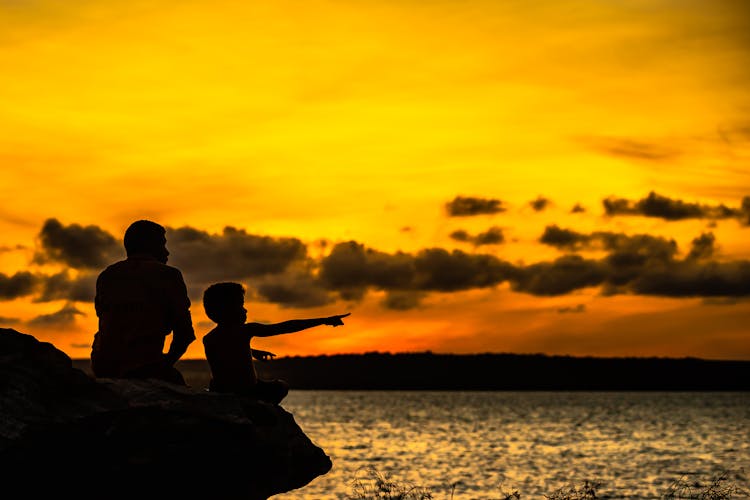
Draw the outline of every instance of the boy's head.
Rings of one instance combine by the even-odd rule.
[[[213,321],[218,324],[233,323],[244,324],[247,318],[247,312],[244,306],[244,301],[245,289],[241,284],[233,282],[224,282],[211,285],[204,291],[203,298],[203,305],[207,316]]]

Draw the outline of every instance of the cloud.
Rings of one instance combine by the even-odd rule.
[[[572,230],[560,228],[558,225],[551,225],[546,227],[544,232],[539,240],[541,243],[563,249],[576,250],[588,246],[591,240],[590,236]]]
[[[448,251],[440,248],[430,248],[418,252],[414,259],[414,266],[416,270],[414,282],[414,289],[426,291],[455,291],[496,286],[509,278],[513,269],[512,265],[491,255],[483,254],[468,254],[459,250]]]
[[[657,259],[663,261],[672,259],[677,251],[677,245],[674,240],[646,234],[629,235],[621,233],[599,231],[588,234],[581,233],[555,225],[551,225],[546,227],[539,241],[545,244],[566,250],[599,249],[611,252],[608,258],[611,264],[617,266],[619,262],[623,264],[633,261],[642,262],[648,259]]]
[[[610,197],[602,201],[607,216],[636,215],[648,217],[660,218],[671,221],[690,219],[721,219],[736,218],[745,224],[750,224],[750,197],[744,197],[739,208],[731,208],[722,204],[713,206],[704,204],[686,202],[660,195],[652,191],[645,198],[635,201],[622,198]]]
[[[660,144],[625,138],[601,137],[589,137],[581,140],[585,145],[598,152],[613,156],[630,159],[657,162],[673,160],[681,154],[678,149]]]
[[[590,277],[589,284],[595,283],[598,277],[602,277],[603,294],[625,293],[676,297],[741,297],[750,295],[750,261],[719,262],[711,259],[715,252],[715,236],[711,233],[704,233],[692,240],[691,248],[683,260],[677,259],[678,248],[674,240],[645,234],[633,235],[605,232],[595,232],[588,235],[562,229],[549,225],[540,241],[567,249],[586,247],[591,248],[597,244],[609,254],[596,264],[590,260],[587,267],[579,261],[582,283],[586,283],[586,276]],[[539,286],[539,273],[547,271],[549,264],[527,266],[521,275],[530,274],[534,277],[527,282],[534,286],[523,286],[528,283],[522,280],[516,287],[519,291],[528,291],[538,295],[546,289]],[[555,290],[565,290],[566,275],[547,280],[554,282]],[[570,289],[579,288],[578,284],[572,282]],[[594,271],[602,271],[601,275]],[[580,257],[572,255],[566,257]]]
[[[582,313],[586,312],[586,308],[585,304],[578,304],[575,306],[569,306],[558,308],[557,311],[560,314],[578,313]]]
[[[245,284],[252,298],[291,308],[319,307],[338,300],[359,301],[370,291],[386,292],[380,305],[396,311],[416,308],[428,293],[444,293],[494,287],[506,283],[516,292],[540,296],[559,296],[590,287],[599,287],[602,294],[632,294],[680,297],[743,297],[749,294],[749,263],[745,261],[719,262],[715,260],[715,236],[711,233],[704,233],[695,238],[682,259],[678,259],[678,247],[674,240],[646,234],[631,235],[600,231],[587,234],[550,224],[539,238],[541,242],[570,252],[554,260],[525,264],[512,264],[493,255],[428,247],[416,252],[384,252],[355,241],[341,242],[322,248],[329,251],[325,256],[315,259],[308,255],[307,246],[298,238],[279,238],[255,235],[228,226],[218,235],[190,227],[168,229],[168,245],[171,255],[170,263],[182,271],[193,299],[199,299],[207,285],[219,281],[237,281]],[[37,324],[76,316],[72,302],[93,300],[97,273],[89,270],[66,269],[58,273],[47,275],[19,272],[12,276],[0,275],[0,299],[8,300],[37,293],[36,302],[64,300],[70,305],[52,318],[38,319]],[[451,237],[481,246],[503,240],[502,231],[494,227],[475,236],[457,230]],[[582,250],[605,251],[605,256],[596,259],[584,257],[575,253]],[[67,256],[67,261],[79,263]]]
[[[451,233],[450,237],[456,241],[467,242],[471,243],[476,246],[500,244],[505,241],[504,235],[501,228],[494,226],[485,231],[473,236],[464,230],[457,230]]]
[[[388,291],[453,291],[494,286],[506,279],[512,266],[491,255],[473,255],[457,250],[449,251],[439,248],[424,249],[415,255],[401,252],[390,254],[372,249],[353,241],[336,244],[329,255],[322,259],[320,267],[320,280],[328,289],[347,292],[356,291],[363,293],[368,287]]]
[[[577,203],[571,208],[570,213],[582,213],[586,212],[586,208],[581,204]]]
[[[27,271],[22,271],[10,276],[0,272],[0,300],[11,300],[32,294],[35,290],[39,280],[37,276]]]
[[[665,266],[648,268],[631,283],[630,289],[633,293],[645,295],[655,295],[675,297],[741,297],[750,295],[750,261],[716,262],[698,263],[694,261],[677,261]]]
[[[76,277],[71,277],[69,272],[66,270],[62,272],[40,278],[41,290],[40,295],[34,299],[37,302],[44,302],[58,300],[62,300],[82,302],[93,302],[96,290],[96,284],[97,274],[93,273],[79,273]]]
[[[387,309],[404,311],[416,308],[420,306],[422,300],[426,295],[425,293],[412,291],[389,291],[381,302],[381,305]]]
[[[550,205],[551,201],[545,197],[539,196],[534,200],[530,201],[529,204],[535,212],[539,212],[543,211]]]
[[[25,246],[18,244],[13,246],[5,245],[0,245],[0,253],[3,253],[17,251],[25,250],[26,248]]]
[[[367,287],[372,287],[384,289],[412,289],[416,274],[416,270],[413,256],[409,254],[400,252],[390,254],[367,248],[363,245],[354,241],[349,241],[336,244],[328,256],[324,257],[320,264],[320,280],[327,288],[351,294],[363,293]]]
[[[704,233],[692,240],[692,247],[686,259],[695,260],[709,258],[713,256],[715,249],[715,236],[711,233]]]
[[[81,311],[77,309],[71,304],[66,304],[63,308],[53,313],[40,315],[30,320],[28,324],[32,326],[50,328],[67,327],[72,326],[75,322],[75,317],[79,315],[86,315]]]
[[[190,227],[180,228],[167,228],[167,246],[170,252],[170,263],[181,270],[191,291],[191,296],[200,296],[205,287],[212,283],[220,281],[241,281],[281,273],[294,263],[303,262],[308,259],[306,245],[298,238],[260,236],[247,233],[243,230],[225,226],[221,234],[213,234]]]
[[[34,262],[40,264],[51,262],[59,262],[76,269],[92,269],[101,268],[125,255],[124,249],[112,235],[95,225],[82,226],[78,224],[72,224],[65,226],[56,219],[52,218],[45,222],[38,236],[41,247],[35,254]]]
[[[607,279],[607,269],[603,262],[595,260],[586,259],[577,255],[567,255],[550,262],[542,262],[523,267],[517,267],[511,280],[511,286],[514,291],[528,293],[535,295],[548,296],[563,295],[578,289],[602,285]]]
[[[449,216],[453,217],[460,216],[470,216],[494,214],[506,211],[501,200],[497,199],[492,199],[460,196],[456,196],[452,201],[446,203],[446,210]]]
[[[265,277],[256,285],[257,295],[266,301],[278,304],[282,307],[293,308],[306,308],[317,307],[329,304],[335,301],[335,297],[308,273],[300,272],[294,272]]]
[[[21,322],[20,318],[8,317],[0,316],[0,325],[10,325],[17,324]]]

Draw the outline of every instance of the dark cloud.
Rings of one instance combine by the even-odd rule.
[[[575,250],[588,246],[591,240],[590,236],[572,230],[560,228],[558,225],[551,225],[546,227],[544,232],[539,240],[542,243],[562,249]]]
[[[517,268],[511,281],[512,290],[516,291],[544,296],[562,295],[578,289],[602,285],[607,280],[607,268],[601,261],[585,259],[577,255],[567,255],[550,262],[541,262]]]
[[[199,301],[206,286],[217,281],[237,281],[246,284],[249,298],[295,308],[318,307],[338,300],[359,301],[371,290],[384,291],[383,307],[398,310],[414,309],[428,293],[460,291],[493,287],[507,282],[513,291],[541,296],[562,295],[589,287],[600,287],[602,294],[634,294],[685,297],[743,297],[748,295],[748,261],[721,262],[714,261],[716,239],[712,233],[704,233],[694,239],[682,260],[678,259],[678,248],[674,240],[645,234],[629,235],[611,232],[582,233],[552,225],[545,229],[540,242],[568,251],[597,250],[606,253],[602,258],[592,259],[571,253],[554,260],[527,264],[513,264],[492,255],[429,247],[415,253],[378,251],[355,241],[333,243],[328,254],[317,260],[310,256],[306,245],[296,238],[278,238],[254,235],[228,226],[218,235],[188,227],[168,229],[168,246],[171,252],[170,263],[182,271],[193,299]],[[46,276],[26,272],[8,276],[0,273],[0,299],[8,300],[36,293],[35,302],[65,300],[70,305],[48,318],[36,319],[36,324],[73,320],[77,312],[71,302],[93,300],[97,272],[67,269],[59,273]],[[503,241],[502,230],[494,227],[477,235],[456,231],[451,236],[455,239],[481,245]],[[82,264],[67,253],[60,253],[60,261]]]
[[[557,311],[560,314],[578,313],[582,313],[586,312],[586,306],[583,304],[578,304],[575,306],[569,306],[558,308]]]
[[[473,255],[457,250],[449,251],[438,248],[425,249],[415,255],[401,252],[390,254],[368,248],[357,242],[351,241],[336,245],[330,254],[322,260],[320,267],[320,280],[327,288],[351,295],[355,291],[361,296],[368,288],[384,290],[391,292],[398,291],[422,292],[431,291],[453,291],[494,286],[506,279],[512,266],[490,255]]]
[[[586,208],[579,203],[577,203],[571,208],[570,213],[582,213],[586,212]]]
[[[413,255],[401,252],[390,254],[367,248],[363,245],[353,241],[336,244],[329,255],[322,259],[320,266],[320,280],[327,288],[356,294],[356,290],[363,290],[369,287],[388,289],[408,289],[412,287],[415,279],[416,272]]]
[[[0,325],[12,325],[17,324],[21,322],[20,318],[8,317],[6,317],[0,316]]]
[[[533,200],[528,203],[534,211],[539,212],[543,211],[551,204],[550,200],[544,197],[540,196]]]
[[[674,240],[646,234],[627,235],[622,233],[606,232],[600,231],[587,234],[581,233],[555,225],[551,225],[546,227],[544,232],[538,241],[542,243],[566,250],[572,251],[586,249],[600,249],[610,252],[607,258],[611,265],[625,264],[633,261],[642,263],[650,259],[665,261],[672,259],[677,251],[677,245]]]
[[[24,250],[27,248],[24,246],[19,244],[11,246],[9,245],[0,245],[0,253],[10,252],[15,251]]]
[[[381,305],[387,309],[404,311],[416,308],[420,306],[422,300],[426,294],[422,292],[406,291],[389,291],[381,302]]]
[[[65,226],[56,219],[48,219],[44,224],[38,236],[40,247],[34,257],[34,262],[42,264],[49,262],[59,262],[76,269],[89,269],[102,268],[113,261],[124,257],[125,253],[120,243],[109,233],[94,225],[83,226],[76,224]]]
[[[335,300],[330,291],[324,288],[308,273],[298,272],[300,273],[287,273],[265,277],[256,286],[258,296],[266,301],[278,304],[282,307],[295,308],[304,308],[317,307],[329,304]]]
[[[622,138],[594,137],[584,139],[583,142],[591,148],[601,153],[614,156],[630,159],[650,161],[658,162],[671,160],[680,155],[680,151],[672,147],[648,142]]]
[[[661,267],[646,268],[633,282],[630,289],[633,293],[647,295],[655,295],[675,297],[740,297],[750,295],[750,261],[722,262],[713,262],[700,263],[685,260],[673,262]]]
[[[40,278],[41,290],[40,295],[34,299],[38,302],[44,302],[58,300],[63,300],[81,302],[93,302],[96,290],[96,285],[97,273],[81,273],[72,278],[67,270],[59,273]]]
[[[746,224],[750,223],[750,197],[744,197],[739,208],[731,208],[724,205],[710,205],[687,202],[660,195],[652,191],[644,198],[635,201],[622,198],[610,197],[602,201],[607,216],[632,215],[660,218],[671,221],[689,219],[719,219],[736,218]]]
[[[170,252],[170,263],[181,270],[191,290],[191,296],[201,295],[204,288],[212,283],[220,281],[242,281],[282,273],[292,264],[308,259],[306,246],[300,239],[281,237],[277,238],[250,234],[240,229],[225,227],[221,234],[215,234],[189,227],[167,228],[167,246]]]
[[[66,304],[63,308],[53,313],[41,315],[37,316],[27,323],[32,326],[53,328],[66,327],[72,326],[75,322],[75,317],[79,315],[86,315],[82,311],[78,310],[73,304]]]
[[[499,284],[508,279],[513,269],[512,265],[491,255],[481,254],[468,254],[459,250],[448,251],[440,248],[430,248],[418,252],[414,259],[415,272],[413,286],[415,290],[432,291],[455,291],[491,287]]]
[[[472,237],[467,231],[459,229],[452,232],[450,235],[451,238],[457,241],[464,242],[470,242],[472,239]]]
[[[38,277],[30,272],[22,271],[10,276],[0,272],[0,300],[13,300],[17,298],[29,295],[34,292],[39,281]]]
[[[593,232],[591,238],[602,242],[604,249],[610,252],[607,261],[614,266],[619,262],[624,263],[635,261],[642,263],[672,261],[678,250],[676,242],[671,239],[645,234],[628,235],[620,233],[602,232]]]
[[[686,259],[693,260],[709,258],[713,256],[715,249],[715,236],[711,233],[704,233],[692,240],[692,244],[691,249]]]
[[[504,235],[501,228],[494,226],[485,231],[473,236],[464,230],[457,230],[451,233],[450,237],[456,241],[467,242],[471,243],[476,246],[500,244],[505,241]]]
[[[506,210],[503,206],[503,202],[498,199],[492,199],[472,197],[457,196],[451,201],[445,204],[448,215],[452,217],[461,216],[469,216],[493,214],[503,212]]]

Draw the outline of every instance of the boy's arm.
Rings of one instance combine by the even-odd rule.
[[[267,337],[297,332],[303,330],[322,325],[337,326],[343,326],[342,318],[349,316],[351,313],[321,318],[317,318],[294,320],[290,320],[273,324],[248,323],[244,326],[252,336],[263,337]]]

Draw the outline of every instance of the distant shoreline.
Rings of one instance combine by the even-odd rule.
[[[281,357],[269,362],[255,362],[259,375],[265,378],[281,378],[287,380],[292,388],[303,390],[437,390],[600,391],[750,391],[750,361],[728,361],[693,358],[610,358],[508,354],[439,354],[425,353],[377,353]],[[190,386],[207,387],[210,374],[207,362],[203,359],[186,359],[178,362],[178,366]],[[74,359],[74,367],[89,373],[89,359]]]

